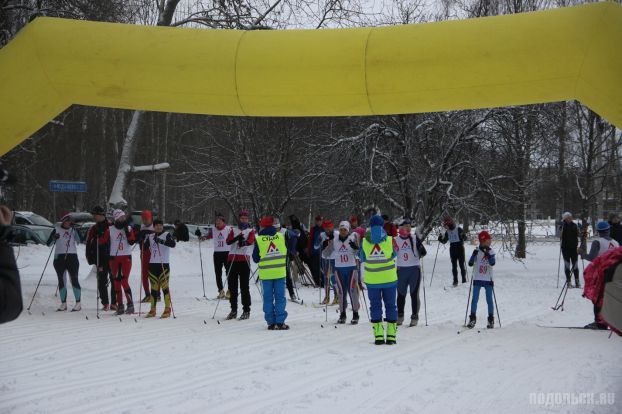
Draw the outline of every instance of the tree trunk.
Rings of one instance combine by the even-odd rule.
[[[138,138],[138,131],[141,119],[144,113],[143,111],[134,111],[132,117],[124,142],[116,178],[112,190],[108,203],[113,208],[124,208],[128,206],[127,201],[123,198],[123,194],[128,181],[135,154],[136,142]]]

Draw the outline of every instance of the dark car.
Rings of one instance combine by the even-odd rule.
[[[11,225],[7,239],[11,245],[46,244],[53,229],[53,227],[28,225]]]

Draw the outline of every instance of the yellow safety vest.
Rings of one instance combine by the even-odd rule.
[[[268,280],[284,278],[286,277],[286,267],[287,249],[284,236],[278,232],[273,236],[265,235],[259,235],[255,238],[258,245],[260,260],[258,265],[259,271],[259,278],[262,280]]]
[[[370,243],[365,237],[363,240],[363,250],[365,254],[365,259],[364,268],[365,272],[364,279],[366,284],[370,285],[390,283],[397,280],[397,272],[394,258],[392,258],[393,254],[393,246],[392,237],[388,236],[383,242],[376,244]]]

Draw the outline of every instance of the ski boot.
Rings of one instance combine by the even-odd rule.
[[[162,319],[169,318],[171,314],[171,308],[169,307],[165,307],[164,311],[161,316]]]
[[[117,311],[118,309],[118,305],[116,304],[111,304],[109,308],[109,310],[113,311]]]
[[[346,320],[346,314],[345,312],[341,312],[339,318],[337,322],[339,324],[345,324]]]
[[[151,308],[149,312],[147,313],[146,318],[152,318],[156,316],[156,308]]]
[[[494,315],[489,315],[488,318],[487,329],[493,329],[494,327]]]
[[[475,327],[476,321],[476,316],[472,314],[470,315],[469,316],[469,321],[466,327],[469,329],[471,329]]]
[[[267,329],[270,330],[274,330],[276,329],[276,325],[275,324],[272,324],[268,325]]]
[[[576,277],[575,278],[575,286],[576,288],[580,288],[582,287],[578,276]]]
[[[237,311],[234,311],[232,310],[225,319],[226,320],[232,320],[237,318]]]
[[[216,299],[225,299],[225,292],[224,290],[220,290]]]
[[[289,325],[285,324],[286,323],[282,323],[280,324],[276,324],[275,328],[273,329],[278,330],[288,330],[290,329]]]
[[[463,285],[465,283],[467,283],[466,277],[464,276],[462,276],[462,281]]]
[[[571,282],[571,278],[572,277],[568,276],[567,275],[566,284],[568,288],[572,288],[573,287]]]
[[[387,331],[386,344],[388,345],[392,345],[396,344],[396,338],[397,326],[396,322],[388,322],[387,325]]]
[[[418,316],[416,315],[412,315],[411,318],[409,326],[412,327],[414,327],[418,325]]]
[[[248,311],[243,311],[243,312],[240,317],[239,320],[245,320],[249,319],[250,315],[250,312]]]
[[[116,315],[120,315],[124,314],[124,305],[122,304],[117,304],[116,306],[116,310],[117,309],[115,313]]]
[[[384,329],[382,322],[374,322],[373,325],[373,330],[375,341],[375,345],[380,345],[385,344]]]
[[[404,316],[403,314],[398,314],[397,323],[398,326],[401,326],[403,324]]]
[[[72,310],[72,312],[76,312],[81,311],[81,302],[79,301],[78,300]]]
[[[102,311],[109,311],[110,309],[110,305],[108,304],[104,304],[106,305],[102,305]]]
[[[61,303],[61,304],[57,310],[58,311],[67,311],[67,305],[64,301],[64,303]]]
[[[134,307],[133,302],[129,303],[127,305],[126,313],[129,314],[133,314],[135,311]]]
[[[339,299],[336,295],[332,303],[332,305],[338,305],[339,303]]]
[[[146,295],[141,301],[141,303],[150,303],[151,301],[151,297],[150,295]]]
[[[351,324],[355,325],[358,324],[359,320],[359,316],[358,312],[353,312],[353,316],[351,322]]]
[[[329,300],[329,295],[327,295],[321,303],[322,305],[326,305],[329,304],[330,298]]]
[[[295,294],[296,293],[292,292],[288,295],[290,296],[290,300],[293,302],[297,301],[298,299]]]
[[[228,299],[230,299],[230,292],[228,289],[225,294],[225,298]]]
[[[584,329],[605,330],[609,329],[608,328],[607,325],[602,324],[595,321],[589,324],[584,326]]]
[[[455,278],[452,284],[453,287],[457,287],[458,285],[458,280],[456,279]]]

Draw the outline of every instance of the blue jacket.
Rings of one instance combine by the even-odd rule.
[[[270,226],[265,228],[258,233],[259,236],[266,235],[270,236],[274,236],[277,232],[276,228],[272,226]],[[257,243],[257,238],[255,238],[255,240],[253,252],[252,256],[255,263],[259,263],[260,259],[259,251],[259,247]]]

